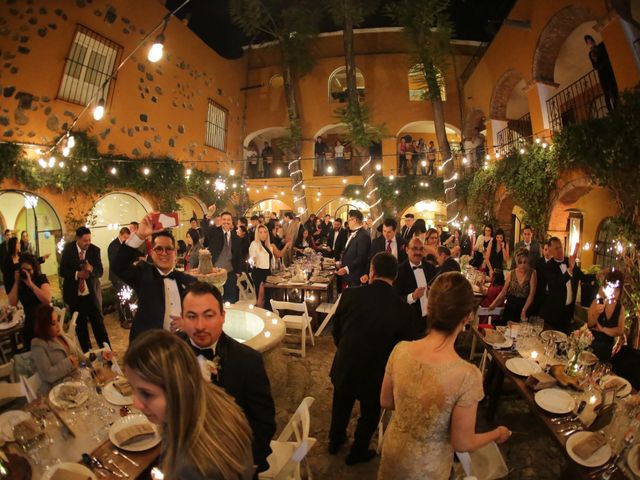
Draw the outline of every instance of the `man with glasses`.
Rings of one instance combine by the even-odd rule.
[[[173,331],[175,327],[175,322],[182,315],[181,300],[187,287],[197,281],[193,276],[175,270],[176,258],[176,250],[175,239],[169,231],[165,230],[154,233],[151,216],[147,215],[142,220],[137,231],[125,243],[120,246],[111,268],[118,277],[134,289],[138,298],[138,307],[134,317],[129,337],[130,342],[144,331],[157,328]],[[152,236],[151,253],[152,263],[138,262],[138,247],[143,244],[149,236]]]
[[[408,259],[399,265],[397,278],[395,284],[396,292],[409,304],[413,307],[418,317],[422,319],[420,326],[423,336],[426,332],[427,322],[427,298],[428,284],[432,281],[435,276],[436,272],[435,266],[424,260],[424,246],[422,242],[419,238],[415,237],[409,242],[408,255]]]

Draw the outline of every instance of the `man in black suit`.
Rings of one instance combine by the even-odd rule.
[[[91,231],[85,226],[76,229],[76,240],[65,244],[60,260],[59,273],[63,280],[63,298],[71,312],[78,312],[76,330],[77,338],[84,353],[91,349],[91,342],[88,329],[88,322],[90,322],[98,348],[102,348],[104,343],[110,344],[109,338],[104,325],[104,319],[102,313],[100,279],[103,273],[103,268],[99,248],[91,243]]]
[[[407,258],[406,247],[407,243],[397,232],[397,222],[392,218],[388,218],[384,220],[381,228],[382,236],[375,238],[372,242],[369,254],[370,261],[377,253],[382,252],[390,253],[395,257],[399,264],[404,262]],[[368,283],[368,275],[365,274],[361,279],[362,283]]]
[[[439,246],[437,250],[437,255],[436,259],[438,266],[434,279],[439,275],[444,273],[451,272],[456,272],[461,273],[460,265],[455,259],[451,257],[451,252],[448,247],[443,246]]]
[[[346,440],[346,430],[355,401],[359,401],[361,414],[355,431],[353,444],[346,460],[347,465],[368,461],[375,456],[375,451],[369,449],[369,443],[378,423],[380,412],[380,392],[386,363],[393,348],[399,341],[418,339],[418,321],[411,308],[394,293],[392,285],[398,270],[397,261],[392,255],[382,252],[373,257],[369,273],[370,285],[345,289],[333,318],[333,336],[337,348],[330,374],[334,389],[331,424],[329,436],[329,453],[335,454]]]
[[[466,232],[461,235],[460,240],[460,256],[467,255],[472,256],[473,252],[473,249],[475,245],[476,237],[474,225],[470,224]]]
[[[397,293],[411,305],[417,316],[421,319],[420,326],[422,337],[426,333],[427,323],[427,297],[428,285],[434,279],[436,272],[435,268],[431,263],[424,261],[424,247],[423,243],[419,238],[415,237],[409,243],[408,252],[408,260],[399,265],[398,272],[398,276],[395,282],[395,288]]]
[[[124,284],[121,279],[118,278],[111,267],[113,263],[121,245],[129,239],[130,235],[130,231],[128,227],[122,227],[119,232],[118,236],[110,243],[107,250],[109,263],[109,278],[116,293],[120,292]],[[121,326],[124,328],[130,328],[131,326],[127,320],[124,313],[124,305],[118,301],[117,306],[118,314]]]
[[[540,244],[533,239],[533,229],[529,226],[525,226],[522,232],[523,239],[515,245],[513,252],[511,263],[511,270],[516,268],[516,253],[521,249],[526,249],[529,253],[529,265],[534,266],[536,265],[541,255]]]
[[[208,209],[208,215],[202,220],[201,227],[207,241],[208,248],[211,253],[214,266],[218,268],[224,268],[227,272],[227,279],[224,285],[224,300],[233,303],[237,302],[239,298],[239,291],[237,285],[237,279],[243,270],[242,243],[233,227],[233,219],[231,213],[226,211],[220,215],[220,226],[211,225],[211,220],[216,212],[216,205],[211,205]]]
[[[331,220],[331,216],[329,214],[325,214],[322,226],[322,236],[323,238],[328,240],[328,239],[330,235],[333,230],[333,224]]]
[[[151,253],[152,263],[140,261],[138,247],[146,242],[147,237],[153,234],[153,226],[150,216],[146,216],[140,223],[137,231],[119,249],[111,266],[115,274],[123,281],[133,288],[138,298],[138,307],[134,317],[129,337],[130,342],[144,331],[156,328],[175,331],[175,321],[181,317],[181,299],[187,286],[195,282],[195,278],[187,274],[175,270],[176,258],[176,248],[174,236],[168,231],[157,232],[153,235]]]
[[[340,266],[337,275],[344,278],[348,286],[360,286],[361,278],[368,271],[369,257],[369,252],[371,245],[371,240],[369,235],[363,227],[363,214],[357,210],[350,210],[348,214],[348,226],[351,233],[348,238],[343,252],[341,257]]]
[[[335,260],[339,260],[340,258],[348,237],[347,229],[342,228],[342,218],[336,218],[333,222],[333,230],[329,233],[327,241],[327,245],[331,248],[332,256]]]
[[[401,230],[400,234],[407,242],[413,238],[414,232],[414,226],[415,218],[414,214],[409,213],[404,216],[405,223]]]
[[[548,324],[557,330],[569,333],[574,310],[577,287],[577,283],[582,277],[582,273],[576,262],[577,249],[569,258],[565,257],[561,240],[555,236],[548,240],[548,249],[550,258],[545,264],[540,266],[538,281],[541,285],[542,297],[540,308],[540,314]]]
[[[275,417],[275,408],[271,393],[269,380],[265,370],[261,353],[238,342],[225,334],[222,330],[225,318],[222,296],[216,287],[203,282],[197,282],[188,289],[183,301],[183,315],[179,325],[183,332],[178,335],[189,343],[205,371],[207,366],[211,381],[222,388],[235,399],[244,412],[252,430],[253,436],[252,448],[254,462],[257,466],[257,472],[266,471],[268,467],[267,458],[271,452],[270,442],[276,430]]]

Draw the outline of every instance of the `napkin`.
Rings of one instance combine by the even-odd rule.
[[[544,372],[535,373],[528,377],[526,384],[531,387],[536,391],[553,387],[556,383],[556,379],[550,375]]]
[[[579,457],[584,460],[586,460],[592,456],[596,451],[606,444],[606,440],[604,435],[598,434],[590,435],[577,443],[573,448],[573,452]]]

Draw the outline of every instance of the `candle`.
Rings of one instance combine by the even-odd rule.
[[[536,360],[538,357],[538,352],[536,351],[532,351],[531,354],[531,358],[532,360]]]

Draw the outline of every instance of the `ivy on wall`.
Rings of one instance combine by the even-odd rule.
[[[91,196],[99,196],[114,190],[123,189],[146,195],[156,200],[161,211],[172,211],[178,208],[178,199],[185,196],[196,196],[208,205],[215,203],[219,208],[231,204],[239,211],[243,210],[245,184],[238,177],[235,189],[228,183],[233,182],[233,178],[228,178],[193,168],[188,176],[183,164],[170,157],[130,159],[125,157],[105,156],[98,152],[96,139],[83,132],[74,132],[75,144],[69,157],[58,156],[53,168],[44,168],[39,165],[37,160],[27,158],[24,148],[16,144],[8,143],[0,145],[0,181],[6,178],[12,178],[30,190],[49,188],[59,192],[69,192],[72,196],[81,193]],[[87,212],[73,213],[71,206],[67,216],[68,224],[73,224],[85,216]],[[227,186],[224,190],[216,188],[216,180],[223,182]],[[144,167],[149,169],[148,176],[143,173]],[[65,162],[63,168],[58,165],[59,161]],[[111,173],[112,168],[116,168],[116,174]]]

